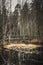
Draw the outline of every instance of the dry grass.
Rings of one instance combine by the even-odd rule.
[[[17,47],[20,48],[24,48],[33,49],[41,46],[42,45],[32,44],[26,44],[28,45],[21,43],[15,43],[17,44],[13,43],[8,44],[10,45],[4,45],[4,49],[5,48],[9,49]]]

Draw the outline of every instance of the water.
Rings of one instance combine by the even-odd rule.
[[[24,49],[27,51],[17,50],[19,48],[15,49],[9,49],[11,50],[5,49],[3,50],[3,54],[2,54],[4,58],[6,61],[6,65],[42,65],[43,63],[43,54],[42,50],[43,52],[43,48],[42,46],[40,50],[40,48],[36,48],[30,51],[31,50],[28,50]],[[1,60],[1,59],[0,58],[0,60]]]

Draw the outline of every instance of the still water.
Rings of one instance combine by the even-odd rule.
[[[19,45],[17,46],[19,47],[15,46],[10,49],[11,48],[7,49],[9,48],[4,48],[2,53],[0,55],[1,56],[3,61],[2,62],[4,63],[0,64],[0,65],[4,65],[2,64],[7,65],[43,65],[43,46],[38,46],[34,48],[33,47],[29,45],[31,47],[27,48],[29,47],[25,47],[22,45],[23,46]],[[29,48],[32,47],[31,49]],[[1,57],[0,59],[1,60]],[[1,62],[2,61],[0,61],[0,62]]]

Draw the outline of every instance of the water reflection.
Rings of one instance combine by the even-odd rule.
[[[36,47],[36,45],[34,49],[31,44],[27,46],[29,46],[29,49],[28,47],[24,47],[22,44],[22,46],[18,45],[18,47],[15,47],[15,46],[12,48],[4,48],[3,50],[3,54],[2,54],[6,61],[6,65],[42,65],[43,63],[43,47],[39,46]],[[33,48],[30,48],[31,47]]]

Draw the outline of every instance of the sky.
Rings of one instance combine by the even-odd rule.
[[[13,12],[17,3],[17,0],[12,0],[12,10]]]
[[[12,1],[12,10],[13,12],[17,3],[18,3],[18,0],[13,0]],[[32,0],[28,0],[29,2],[30,4]],[[20,4],[22,3],[22,0],[20,0],[19,1],[21,1]],[[27,0],[23,0],[25,2]]]

